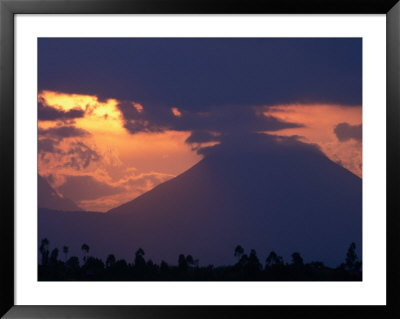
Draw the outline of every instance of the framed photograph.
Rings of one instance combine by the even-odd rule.
[[[366,317],[393,318],[400,315],[397,299],[399,222],[397,204],[399,112],[400,5],[395,1],[349,1],[345,3],[304,1],[208,3],[206,1],[1,1],[1,121],[3,204],[1,215],[3,250],[1,265],[1,314],[6,318],[74,318],[259,317]]]

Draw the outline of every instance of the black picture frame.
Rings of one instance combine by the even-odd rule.
[[[400,243],[399,204],[397,200],[400,158],[398,141],[400,136],[400,5],[397,0],[303,0],[233,1],[138,0],[54,0],[50,1],[28,0],[0,0],[1,37],[0,118],[0,173],[1,178],[0,239],[2,244],[0,263],[0,315],[6,318],[202,318],[210,317],[233,318],[263,317],[268,318],[400,318],[399,295],[400,280],[399,261],[400,251],[396,244]],[[15,306],[14,301],[14,129],[14,15],[19,14],[108,14],[131,13],[142,14],[146,13],[159,14],[231,14],[276,14],[280,13],[291,14],[309,13],[318,14],[385,14],[387,23],[387,120],[387,213],[387,306],[381,306]]]

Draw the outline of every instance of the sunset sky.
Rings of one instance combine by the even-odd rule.
[[[304,142],[317,144],[328,157],[357,175],[362,177],[362,39],[276,39],[270,38],[242,39],[167,39],[61,39],[39,38],[38,125],[38,171],[61,196],[71,199],[84,210],[104,212],[130,200],[188,169],[202,159],[207,148],[223,142],[224,137],[254,133],[293,136]]]

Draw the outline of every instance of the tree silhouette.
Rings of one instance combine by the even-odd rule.
[[[299,253],[298,252],[294,252],[296,253],[293,253],[291,257],[292,257],[292,264],[296,266],[303,266],[304,264],[303,259]]]
[[[189,267],[192,267],[194,264],[194,260],[192,256],[191,255],[187,255],[186,258],[186,262]]]
[[[40,251],[42,255],[42,264],[44,265],[48,264],[48,260],[49,252],[48,248],[49,244],[49,240],[47,238],[43,238],[45,239],[42,239],[40,247]]]
[[[94,257],[88,257],[85,263],[85,265],[83,265],[83,269],[87,276],[91,277],[93,276],[100,275],[104,270],[104,264],[102,260]]]
[[[136,251],[135,255],[137,256],[141,255],[139,256],[144,256],[145,254],[144,250],[141,248],[140,248]]]
[[[188,264],[186,259],[184,255],[182,254],[180,254],[178,258],[178,264],[179,270],[183,272],[187,270],[188,266]]]
[[[261,263],[260,263],[255,250],[253,249],[251,249],[247,263],[246,268],[247,271],[253,273],[257,272],[257,271],[261,270],[262,266]]]
[[[59,252],[58,248],[54,248],[52,252],[51,251],[50,260],[50,264],[52,265],[56,265],[58,262],[58,256]]]
[[[234,256],[238,258],[240,261],[240,259],[243,255],[244,254],[244,250],[242,246],[238,245],[235,249],[234,254]]]
[[[145,266],[145,260],[143,256],[145,255],[144,249],[140,248],[136,251],[135,256],[135,261],[134,259],[135,266],[136,268],[143,269]]]
[[[271,251],[267,258],[266,259],[266,266],[270,267],[273,266],[282,265],[283,263],[283,259],[282,257],[277,255],[275,251]]]
[[[89,253],[90,248],[85,242],[81,247],[82,252],[83,250],[84,255],[83,259],[86,263],[88,253]]]
[[[71,257],[67,260],[66,265],[70,268],[74,270],[80,269],[79,268],[80,266],[78,257],[74,256],[72,257]]]
[[[154,264],[152,260],[150,259],[146,262],[146,266],[148,269],[152,269],[154,266]]]
[[[317,270],[321,270],[325,267],[323,263],[321,262],[320,262],[316,261],[318,262],[311,262],[309,265],[312,269]]]
[[[66,262],[68,258],[67,259],[69,250],[68,246],[63,246],[64,260]]]
[[[128,265],[125,259],[120,259],[122,260],[117,260],[115,263],[114,267],[113,268],[118,270],[116,271],[123,269],[127,269],[128,267]]]
[[[162,259],[160,266],[160,270],[163,272],[167,272],[169,267],[168,266],[167,262],[166,262],[163,260]]]
[[[241,268],[246,266],[249,260],[249,256],[246,254],[242,254],[239,260],[236,265],[237,267]]]
[[[352,242],[347,252],[345,261],[339,266],[335,268],[328,267],[319,261],[304,263],[303,259],[298,252],[292,254],[292,263],[283,264],[283,258],[274,251],[271,251],[265,261],[266,265],[264,271],[255,251],[253,248],[248,255],[244,253],[243,248],[235,249],[235,256],[240,258],[236,264],[232,265],[217,266],[211,265],[198,267],[198,262],[190,255],[179,254],[178,265],[169,266],[164,260],[159,264],[155,263],[150,259],[146,262],[144,258],[145,252],[140,248],[136,251],[134,263],[128,263],[124,260],[117,260],[113,254],[109,254],[104,265],[102,259],[90,256],[85,256],[84,263],[80,266],[78,257],[72,256],[64,262],[60,261],[58,248],[54,248],[50,254],[48,248],[49,242],[46,238],[41,241],[40,250],[42,257],[42,263],[38,265],[38,277],[40,281],[75,281],[79,280],[92,281],[118,281],[122,280],[135,281],[174,281],[178,280],[187,281],[276,281],[358,281],[362,280],[361,264],[355,252],[356,246]],[[89,250],[88,244],[82,244],[82,251],[87,254]],[[68,253],[68,246],[63,246],[62,252]]]
[[[112,254],[108,255],[108,256],[106,260],[106,267],[109,268],[113,266],[116,262],[116,259],[114,255]]]
[[[354,242],[352,242],[349,247],[347,253],[346,252],[345,267],[349,270],[357,270],[358,267],[359,269],[361,265],[362,264],[358,262],[358,257],[355,251],[356,250],[356,246]]]

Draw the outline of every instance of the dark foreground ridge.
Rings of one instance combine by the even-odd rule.
[[[63,262],[59,257],[60,249],[54,248],[50,253],[49,246],[49,240],[45,238],[41,242],[40,248],[41,262],[38,267],[38,281],[45,281],[358,281],[362,280],[361,264],[356,253],[356,245],[351,243],[346,254],[345,261],[335,268],[331,268],[318,261],[304,263],[300,253],[296,252],[292,254],[290,263],[285,263],[282,257],[273,251],[269,253],[263,266],[258,257],[256,252],[253,248],[248,255],[239,244],[234,251],[234,256],[238,259],[234,265],[215,267],[211,265],[199,267],[199,260],[195,259],[190,255],[178,255],[178,265],[168,265],[164,260],[159,264],[154,263],[151,259],[146,260],[144,250],[139,247],[134,256],[134,260],[130,263],[123,259],[117,260],[113,254],[108,255],[105,263],[100,259],[89,255],[90,247],[86,244],[81,245],[82,255],[82,264],[77,256],[68,257],[69,249],[66,245],[61,251],[64,255]]]

